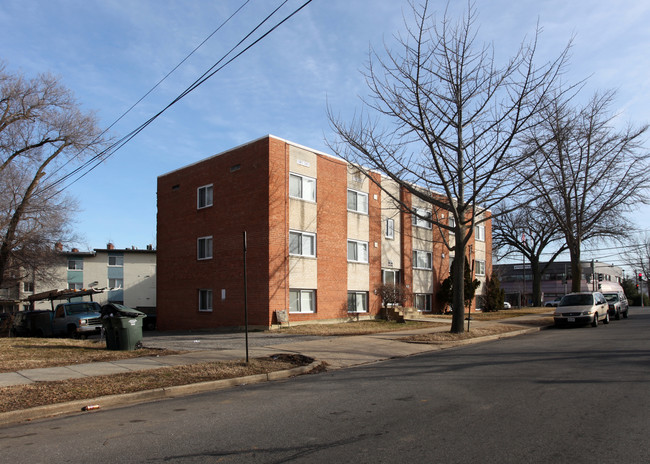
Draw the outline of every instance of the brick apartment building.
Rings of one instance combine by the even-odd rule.
[[[440,283],[449,273],[450,256],[444,246],[437,228],[400,210],[380,188],[343,160],[272,136],[268,136],[158,177],[157,258],[157,294],[158,328],[163,330],[235,327],[244,325],[244,273],[243,232],[247,233],[247,287],[248,317],[250,326],[267,327],[278,323],[276,311],[286,311],[290,323],[339,320],[353,316],[374,317],[380,313],[381,302],[375,291],[382,282],[402,282],[411,293],[408,304],[424,311],[438,310],[434,295]],[[477,226],[477,238],[472,244],[477,279],[491,272],[491,222]],[[431,211],[430,205],[420,204],[391,180],[373,173],[375,181],[424,215]],[[436,211],[438,217],[444,217],[444,212]]]

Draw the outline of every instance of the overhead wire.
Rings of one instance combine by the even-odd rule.
[[[213,76],[249,50],[304,8],[314,0],[307,0],[300,6],[293,11],[246,47],[220,66],[218,65],[223,61],[258,29],[263,25],[283,6],[289,1],[285,0],[251,31],[177,97],[161,110],[135,129],[112,144],[106,149],[92,157],[75,170],[53,183],[50,188],[60,184],[85,169],[79,176],[52,195],[55,196],[87,175],[95,169],[104,161],[114,154],[172,106],[204,83]]]

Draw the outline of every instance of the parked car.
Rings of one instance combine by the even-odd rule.
[[[572,324],[582,324],[591,323],[592,327],[597,327],[600,320],[605,324],[609,324],[609,306],[604,296],[599,292],[578,292],[568,294],[563,297],[554,313],[554,319],[555,325]]]
[[[622,314],[623,318],[628,318],[629,304],[627,298],[623,292],[608,292],[603,294],[608,303],[609,307],[609,316],[619,320]]]
[[[15,314],[12,326],[10,330],[10,335],[14,337],[30,337],[34,336],[39,337],[48,337],[52,336],[52,311],[46,310],[35,310],[31,311],[20,311]]]
[[[546,307],[557,307],[559,304],[562,298],[563,297],[560,297],[556,298],[554,300],[548,301],[543,305]]]

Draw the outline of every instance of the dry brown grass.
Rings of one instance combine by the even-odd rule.
[[[493,312],[485,312],[471,313],[472,320],[481,321],[490,321],[504,319],[528,315],[551,313],[553,312],[553,308],[539,307],[534,307],[528,308],[504,310]],[[439,315],[425,316],[427,317],[451,319],[453,315],[449,314]]]
[[[152,349],[143,349],[132,351],[107,351],[105,342],[85,340],[50,338],[0,338],[0,372],[10,372],[27,369],[61,366],[94,362],[108,361],[163,354],[178,354],[176,351]]]
[[[517,325],[499,324],[483,328],[480,327],[476,328],[470,328],[471,330],[459,334],[448,332],[440,332],[415,335],[400,339],[403,341],[414,343],[439,344],[493,335],[522,330],[522,327]]]
[[[310,363],[312,359],[297,355],[279,355],[275,356],[253,359],[248,363],[235,361],[202,363],[182,366],[160,368],[152,370],[49,382],[40,382],[32,384],[0,388],[0,412],[5,412],[70,401],[96,398],[101,396],[127,393],[194,383],[240,377],[288,369]]]
[[[437,322],[421,321],[407,321],[404,323],[398,323],[394,321],[376,320],[368,320],[366,321],[358,321],[329,324],[315,324],[297,325],[286,327],[279,329],[280,332],[290,334],[312,335],[323,336],[337,336],[360,335],[424,328],[432,328],[447,324]]]

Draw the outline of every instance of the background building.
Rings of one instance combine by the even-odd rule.
[[[375,291],[384,282],[401,282],[411,294],[408,304],[424,311],[441,309],[434,299],[440,281],[448,275],[450,258],[437,227],[403,211],[380,189],[380,185],[424,216],[432,214],[431,205],[420,204],[396,184],[378,174],[372,174],[372,181],[344,160],[271,136],[267,136],[159,177],[157,230],[158,244],[158,327],[162,329],[191,329],[242,326],[244,322],[244,235],[246,231],[247,297],[249,325],[268,327],[278,322],[278,315],[293,323],[377,316],[382,304]],[[489,221],[477,228],[481,234],[472,246],[478,279],[491,271],[491,226]],[[444,211],[436,211],[436,217],[444,217]]]
[[[506,301],[518,306],[523,291],[525,304],[532,304],[532,273],[529,263],[510,263],[508,264],[494,264],[494,271],[501,281],[501,287],[506,291]],[[617,266],[595,261],[592,269],[592,262],[581,262],[582,272],[580,276],[581,284],[581,291],[623,291],[621,284],[623,277],[623,269]],[[549,265],[542,274],[542,301],[547,302],[571,292],[572,284],[571,266],[569,261],[556,261]],[[542,269],[546,263],[540,263]]]

